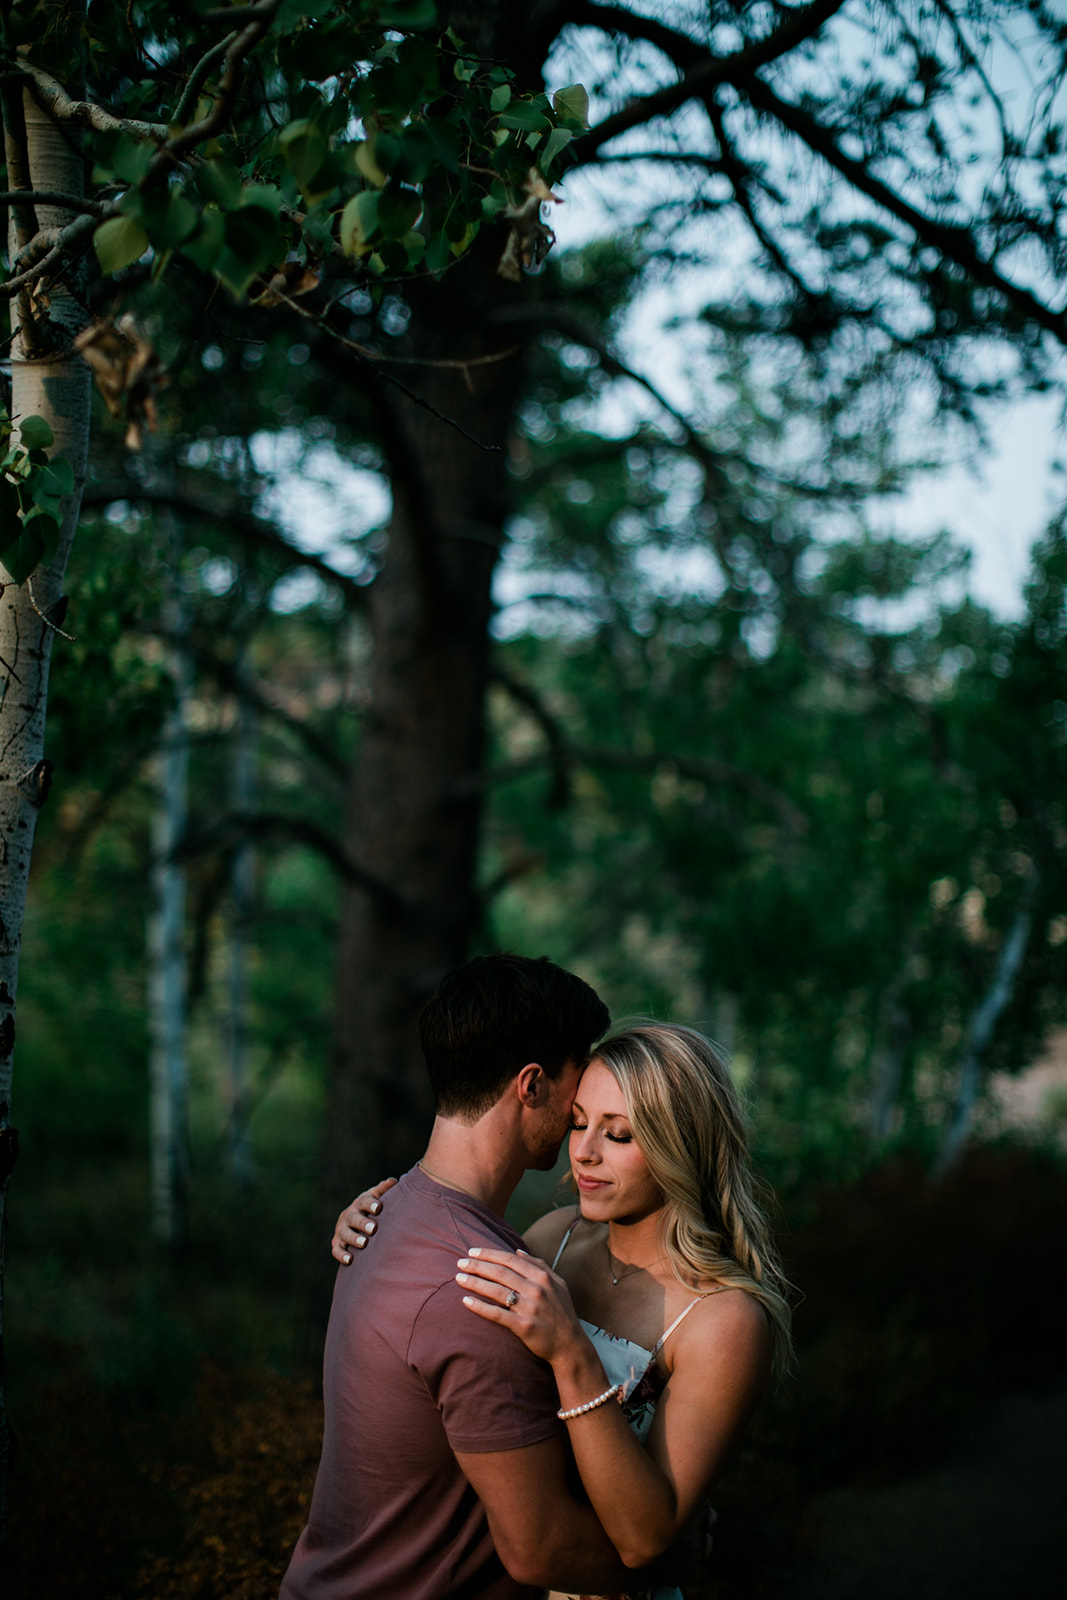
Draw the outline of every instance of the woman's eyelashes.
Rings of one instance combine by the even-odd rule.
[[[626,1144],[632,1142],[632,1136],[629,1132],[614,1134],[609,1131],[605,1130],[605,1136],[611,1142],[622,1144]],[[589,1124],[572,1121],[571,1126],[571,1132],[577,1132],[585,1131]]]

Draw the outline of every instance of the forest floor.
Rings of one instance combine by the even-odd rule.
[[[1035,1600],[1060,1600],[1067,1571],[1067,1388],[1050,1392],[1002,1397],[973,1422],[960,1446],[947,1459],[899,1482],[870,1487],[844,1486],[816,1495],[803,1509],[804,1547],[787,1582],[766,1592],[771,1600],[875,1600],[982,1600],[1009,1595]]]

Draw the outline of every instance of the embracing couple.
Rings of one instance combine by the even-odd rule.
[[[438,1111],[425,1155],[396,1185],[391,1179],[359,1198],[340,1218],[333,1244],[339,1270],[325,1348],[323,1450],[309,1517],[282,1585],[281,1600],[513,1600],[547,1588],[570,1595],[650,1594],[672,1600],[692,1566],[677,1553],[680,1536],[702,1506],[763,1390],[789,1361],[789,1316],[782,1273],[754,1193],[741,1108],[726,1066],[708,1041],[689,1029],[647,1023],[605,1036],[609,1013],[589,985],[547,961],[502,954],[477,958],[445,979],[420,1016],[420,1034]],[[548,1213],[521,1240],[502,1216],[524,1170],[550,1170],[567,1133],[577,1204]]]

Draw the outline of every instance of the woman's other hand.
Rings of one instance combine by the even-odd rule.
[[[465,1291],[464,1304],[478,1314],[512,1330],[535,1355],[552,1363],[587,1339],[575,1313],[567,1284],[542,1261],[523,1252],[515,1254],[480,1246],[458,1261],[457,1281]]]
[[[381,1210],[381,1199],[398,1181],[391,1176],[362,1193],[339,1215],[331,1243],[331,1254],[341,1265],[351,1264],[353,1250],[365,1248],[370,1236],[376,1231],[377,1223],[374,1219]]]

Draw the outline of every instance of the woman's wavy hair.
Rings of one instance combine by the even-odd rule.
[[[764,1307],[772,1334],[772,1375],[777,1382],[792,1364],[790,1292],[770,1231],[759,1185],[751,1169],[745,1113],[725,1060],[707,1039],[688,1027],[641,1021],[608,1036],[594,1053],[610,1069],[622,1090],[633,1136],[665,1198],[664,1241],[666,1256],[679,1280],[689,1285],[710,1280],[745,1291]]]

